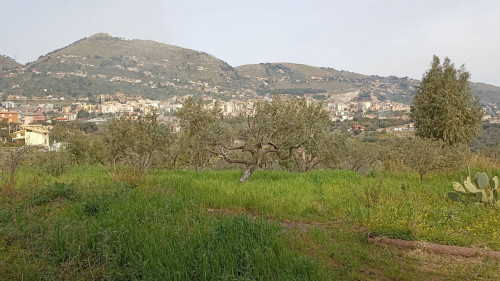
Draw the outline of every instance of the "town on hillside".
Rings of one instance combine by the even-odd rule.
[[[174,96],[164,100],[157,100],[145,99],[140,96],[132,97],[120,92],[113,94],[99,94],[96,99],[82,98],[68,98],[49,95],[45,97],[28,97],[17,95],[4,96],[0,91],[0,96],[3,101],[0,108],[0,119],[3,123],[3,129],[14,136],[11,141],[27,145],[50,146],[49,134],[55,122],[65,122],[77,120],[84,122],[99,124],[107,123],[110,118],[125,116],[137,117],[151,114],[154,109],[159,115],[159,121],[170,124],[173,133],[180,131],[179,123],[174,113],[190,95]],[[361,118],[382,120],[387,119],[400,120],[402,125],[381,129],[377,131],[391,132],[414,131],[413,124],[409,122],[410,105],[389,101],[367,100],[355,101],[352,97],[358,96],[357,91],[340,95],[321,94],[322,100],[315,99],[319,94],[304,94],[303,97],[309,102],[322,102],[324,106],[330,113],[330,120],[336,122],[355,121]],[[271,101],[271,95],[244,94],[232,95],[230,99],[225,101],[218,100],[215,96],[206,94],[201,96],[208,108],[213,107],[217,103],[225,116],[235,116],[249,114],[257,101]],[[489,109],[492,114],[484,115],[483,120],[492,123],[500,123],[500,109],[493,110]],[[353,123],[348,130],[365,131],[366,127]],[[280,96],[291,98],[297,96],[285,93]],[[8,142],[8,137],[2,136],[2,142]]]

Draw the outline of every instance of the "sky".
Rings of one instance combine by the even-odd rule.
[[[370,75],[407,77],[420,79],[429,67],[433,56],[448,57],[457,67],[463,64],[471,74],[471,80],[500,86],[500,0],[490,0],[278,0],[80,0],[0,0],[0,54],[9,56],[24,64],[35,60],[40,56],[78,40],[102,31],[118,38],[152,40],[208,53],[234,66],[271,62],[288,62],[328,67]]]

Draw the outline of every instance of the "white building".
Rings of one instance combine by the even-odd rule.
[[[49,130],[45,127],[41,125],[21,125],[21,130],[14,133],[15,137],[13,139],[14,142],[19,142],[25,145],[34,146],[40,146],[49,147]]]

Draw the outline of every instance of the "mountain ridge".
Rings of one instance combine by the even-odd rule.
[[[419,80],[404,77],[368,75],[326,67],[318,67],[287,62],[250,64],[234,67],[210,54],[203,52],[149,40],[127,39],[112,36],[106,33],[98,33],[79,40],[41,56],[35,61],[25,65],[16,63],[8,67],[9,75],[2,74],[0,80],[0,91],[12,95],[36,96],[41,95],[84,96],[94,96],[105,93],[122,92],[129,95],[140,95],[157,98],[186,94],[212,94],[219,97],[228,98],[244,94],[291,93],[297,94],[310,93],[334,95],[349,92],[358,92],[358,99],[388,99],[410,104],[415,89],[419,84]],[[473,92],[481,97],[483,103],[494,103],[500,105],[500,87],[481,83],[470,83]]]
[[[24,66],[13,59],[7,56],[3,55],[0,54],[0,66],[2,69],[5,68],[5,70],[9,70],[18,68]]]

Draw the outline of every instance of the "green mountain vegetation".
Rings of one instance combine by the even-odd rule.
[[[82,39],[67,46],[44,55],[34,62],[28,64],[13,75],[0,80],[0,89],[9,94],[19,94],[27,96],[48,95],[79,96],[95,96],[99,94],[111,94],[117,92],[122,92],[128,95],[142,95],[150,97],[163,97],[175,94],[192,94],[209,92],[218,93],[225,91],[236,92],[245,87],[240,81],[239,77],[234,69],[226,63],[208,54],[152,41],[136,40],[124,40],[101,33]]]
[[[8,71],[16,69],[22,67],[22,64],[18,63],[13,59],[9,57],[2,55],[0,55],[0,73],[2,73],[4,71]]]
[[[247,65],[236,67],[236,69],[240,74],[249,79],[255,84],[260,83],[258,90],[261,93],[267,92],[288,93],[292,94],[303,93],[317,93],[340,94],[348,92],[357,92],[361,99],[366,99],[391,100],[406,103],[410,103],[412,98],[412,93],[418,85],[420,81],[407,78],[368,76],[351,72],[336,70],[332,68],[316,67],[301,64],[283,63],[266,63],[255,65]]]
[[[500,87],[487,84],[483,83],[470,83],[472,92],[475,95],[479,96],[481,99],[481,103],[486,104],[486,103],[490,103],[497,104],[497,106],[500,106]]]
[[[131,96],[140,95],[151,98],[164,98],[174,95],[193,94],[191,95],[212,94],[222,99],[243,94],[287,93],[292,95],[315,94],[318,99],[323,94],[334,95],[350,93],[346,97],[353,98],[358,96],[357,100],[388,100],[410,104],[415,90],[419,84],[418,80],[408,78],[369,76],[331,68],[289,63],[266,63],[246,65],[234,67],[219,59],[206,53],[147,40],[127,40],[100,33],[83,39],[39,57],[36,61],[23,66],[7,58],[0,56],[0,65],[3,65],[3,72],[8,71],[13,74],[0,76],[0,90],[8,95],[40,96],[53,95],[71,97],[94,97],[100,94],[112,94],[118,92]],[[479,83],[471,83],[473,94],[480,96],[482,103],[493,103],[500,104],[500,87]]]

